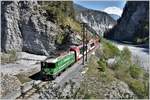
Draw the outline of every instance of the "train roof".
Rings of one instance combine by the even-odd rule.
[[[55,57],[48,57],[45,61],[45,62],[50,63],[55,63],[59,61],[59,60],[72,53],[75,53],[71,51],[72,52],[68,52],[67,54]]]

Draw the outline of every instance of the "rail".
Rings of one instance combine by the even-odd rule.
[[[21,86],[21,95],[16,98],[17,99],[28,99],[29,98],[36,93],[38,93],[36,92],[40,89],[38,88],[41,88],[49,83],[49,81],[44,82],[40,81],[39,82],[37,81],[33,81],[33,83],[31,87],[32,88],[25,89],[25,86]],[[95,48],[90,51],[96,50],[99,46],[96,46]],[[78,63],[77,61],[76,63]],[[36,84],[36,82],[37,82],[37,83]]]

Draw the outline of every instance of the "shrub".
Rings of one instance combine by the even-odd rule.
[[[106,66],[106,60],[104,59],[100,59],[97,63],[99,64],[99,68],[98,69],[103,72],[105,72],[107,64]]]
[[[139,76],[142,76],[143,72],[141,68],[139,68],[141,67],[135,64],[133,64],[132,66],[131,64],[129,71],[130,71],[130,75],[134,78],[136,79],[141,77]]]
[[[119,55],[120,54],[120,50],[114,45],[112,43],[105,40],[103,40],[102,43],[103,47],[103,51],[106,59],[111,58],[112,58]]]
[[[116,79],[113,74],[114,74],[113,71],[107,68],[106,67],[105,72],[100,72],[97,76],[99,81],[103,82],[103,84],[107,84],[110,83]]]
[[[104,58],[105,60],[105,56],[103,50],[100,48],[98,48],[95,53],[95,56],[101,59],[103,59]]]
[[[115,73],[115,76],[116,78],[126,82],[127,81],[129,80],[129,82],[131,78],[132,79],[131,75],[130,77],[129,69],[129,65],[125,64],[125,62],[121,60],[118,60],[116,64],[112,67]]]
[[[78,22],[70,17],[66,17],[62,20],[64,20],[62,24],[66,25],[70,25],[72,30],[79,32],[82,30],[79,22]]]
[[[138,80],[132,80],[130,84],[129,82],[129,86],[133,91],[139,98],[145,98],[147,95],[146,89],[147,90],[144,85],[142,81]]]
[[[45,9],[47,13],[47,20],[49,20],[55,23],[63,25],[63,26],[70,25],[72,29],[78,32],[82,31],[81,30],[81,27],[79,22],[74,18],[74,10],[72,9],[73,5],[72,7],[72,2],[66,2],[60,1],[62,2],[58,1],[60,2],[52,2],[48,4],[49,5],[42,8]]]
[[[129,68],[131,63],[127,62],[129,61],[123,60],[121,56],[120,56],[115,58],[116,62],[116,63],[113,64],[111,68],[111,69],[116,70],[128,69]]]
[[[126,47],[125,46],[121,52],[120,57],[121,55],[123,61],[124,60],[130,61],[131,55],[131,54],[130,50]]]
[[[149,80],[149,74],[150,73],[146,72],[144,74],[144,80]]]
[[[64,40],[64,34],[60,33],[61,34],[57,35],[56,39],[56,43],[60,45],[63,44]]]
[[[87,67],[90,69],[87,71],[87,75],[90,75],[88,76],[93,75],[97,75],[98,71],[97,69],[99,65],[98,66],[97,60],[98,58],[94,56],[91,56],[88,63],[87,62]]]

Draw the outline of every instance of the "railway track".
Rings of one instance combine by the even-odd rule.
[[[36,83],[36,80],[34,83],[32,87],[32,88],[29,89],[25,91],[22,90],[21,95],[16,98],[17,99],[27,99],[31,98],[31,96],[35,94],[40,90],[38,89],[43,89],[41,88],[49,84],[49,82],[54,82],[55,80],[52,81],[44,81],[46,82],[41,81],[38,83]],[[74,64],[78,63],[80,63],[78,62],[82,60],[80,60]],[[94,51],[98,48],[93,49],[95,50],[91,50]],[[93,52],[89,53],[92,54],[92,53]]]
[[[48,82],[44,82],[40,81],[38,84],[34,84],[31,89],[27,90],[28,91],[23,92],[23,89],[21,95],[15,99],[26,99],[30,98],[33,94],[37,93],[37,91],[45,85],[49,83]]]

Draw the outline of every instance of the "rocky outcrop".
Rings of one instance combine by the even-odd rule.
[[[105,82],[104,80],[100,80],[98,81],[95,77],[91,76],[89,77],[84,77],[84,81],[83,81],[84,86],[82,85],[80,86],[80,90],[77,94],[77,98],[80,99],[81,99],[87,96],[88,98],[88,93],[90,98],[90,96],[92,97],[93,95],[95,96],[96,94],[96,97],[93,98],[100,99],[134,99],[138,97],[132,92],[132,91],[126,83],[117,79],[112,80],[109,82]],[[102,75],[101,77],[103,77]],[[93,94],[92,96],[91,94],[92,94]],[[85,86],[87,87],[84,87]]]
[[[149,34],[149,28],[148,30],[149,24],[149,2],[147,1],[128,1],[126,4],[121,17],[118,21],[116,26],[109,32],[105,34],[105,37],[108,38],[117,40],[122,41],[132,41],[139,42],[135,40],[138,39],[146,39],[147,41]]]
[[[32,1],[13,1],[9,2],[7,1],[3,1],[2,4],[2,10],[1,19],[2,17],[1,23],[2,35],[1,44],[2,42],[1,48],[2,52],[8,52],[12,50],[19,51],[23,51],[35,54],[42,55],[50,55],[54,53],[57,49],[58,46],[57,45],[56,41],[57,41],[60,34],[65,33],[55,22],[56,21],[50,21],[54,19],[49,17],[52,17],[50,16],[49,16],[47,11],[42,7],[47,5],[44,5],[40,4],[40,2]],[[66,33],[66,35],[69,34],[70,36],[70,33]],[[48,2],[49,4],[52,2]]]
[[[115,81],[111,82],[110,86],[107,87],[106,85],[106,88],[102,89],[104,90],[104,94],[105,98],[110,99],[123,99],[127,98],[125,99],[137,98],[135,94],[130,90],[127,84],[121,81]]]
[[[69,81],[65,82],[62,86],[58,85],[58,86],[54,83],[53,82],[42,88],[40,92],[39,93],[39,98],[37,99],[69,99],[74,98],[74,94],[76,93],[77,89],[78,88],[79,88],[75,82],[71,81]]]
[[[18,25],[20,17],[19,13],[18,4],[17,2],[0,2],[2,3],[1,7],[2,5],[1,9],[2,7],[1,18],[1,30],[2,28],[1,33],[2,31],[1,36],[2,36],[1,40],[2,46],[1,44],[2,48],[2,52],[3,51],[5,50],[5,51],[13,49],[20,50],[21,50],[23,45],[22,36],[21,32],[19,28],[19,23]]]
[[[5,75],[1,73],[1,84],[0,82],[1,88],[1,97],[2,97],[6,95],[8,95],[8,93],[11,93],[15,91],[18,91],[20,88],[21,83],[20,82],[17,78],[17,77],[7,74]]]
[[[94,10],[88,9],[76,4],[74,4],[75,14],[76,12],[76,18],[78,21],[87,23],[89,27],[90,27],[95,30],[95,32],[99,35],[103,35],[103,33],[113,27],[116,23],[116,21],[111,17],[110,16],[110,15],[104,12]]]
[[[58,34],[58,30],[55,24],[48,21],[46,19],[41,13],[44,13],[44,11],[35,10],[35,8],[33,8],[38,6],[39,5],[35,2],[27,2],[23,1],[21,2],[2,2],[2,51],[6,51],[7,52],[11,50],[24,51],[25,51],[38,54],[43,54],[47,55],[50,54],[51,51],[55,50],[55,46],[54,44],[55,40],[55,36]]]

